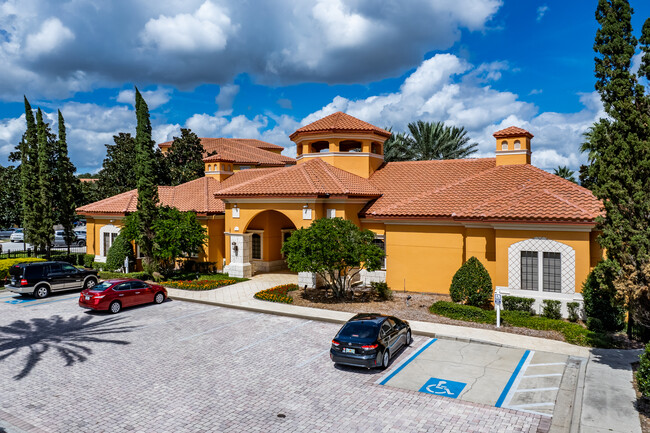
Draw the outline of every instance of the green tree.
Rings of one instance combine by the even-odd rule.
[[[138,193],[137,209],[139,228],[141,235],[137,243],[143,255],[143,267],[147,268],[153,259],[154,237],[154,226],[158,211],[157,206],[159,199],[156,172],[156,162],[153,148],[154,144],[151,138],[151,126],[147,104],[136,87],[135,98],[135,103],[137,122],[135,144],[135,171]]]
[[[410,135],[402,134],[395,135],[388,146],[388,161],[425,160],[457,159],[466,158],[477,151],[478,143],[471,143],[464,127],[447,126],[442,122],[426,122],[420,120],[408,124]]]
[[[586,173],[593,181],[592,192],[602,200],[606,214],[598,220],[601,233],[599,240],[602,247],[606,249],[608,258],[621,267],[614,283],[620,296],[625,300],[630,320],[646,316],[646,311],[636,311],[635,305],[648,305],[650,278],[650,227],[648,223],[650,212],[650,102],[644,88],[631,70],[632,59],[636,51],[637,41],[632,33],[631,16],[633,11],[626,0],[599,0],[596,12],[596,18],[600,26],[595,37],[594,49],[597,54],[595,62],[596,89],[600,95],[607,117],[596,122],[586,136],[587,140],[582,147],[583,151],[588,152],[589,166]],[[649,45],[650,41],[650,20],[645,21],[641,41],[644,54],[638,74],[647,78],[650,67]],[[630,336],[633,327],[631,322],[627,328]]]
[[[106,263],[107,269],[113,271],[123,268],[126,259],[128,258],[130,263],[135,263],[135,255],[133,245],[124,232],[121,232],[114,240],[107,254]]]
[[[593,318],[597,319],[601,322],[604,329],[611,332],[620,331],[625,326],[625,310],[623,305],[617,294],[614,282],[620,272],[620,268],[617,263],[611,260],[602,260],[589,274],[582,287],[582,293],[584,304],[585,315],[589,318]]]
[[[20,169],[11,165],[6,167],[0,166],[0,185],[3,185],[0,189],[0,227],[6,227],[17,226],[21,224],[22,206],[20,192],[21,185],[20,180]]]
[[[167,164],[167,168],[170,178],[170,184],[173,186],[179,185],[204,176],[203,147],[198,136],[189,129],[181,128],[181,137],[174,137],[170,150],[166,156]]]
[[[408,161],[413,159],[409,140],[409,136],[402,132],[396,133],[392,132],[392,128],[385,128],[392,134],[384,143],[384,159],[386,162],[401,161]]]
[[[570,181],[574,183],[577,183],[575,178],[574,175],[574,171],[569,169],[567,166],[559,166],[555,169],[554,170],[554,174],[565,179]]]
[[[482,307],[490,301],[492,294],[492,283],[490,275],[483,265],[476,257],[472,256],[470,259],[463,263],[453,277],[450,287],[450,296],[454,302],[462,302],[470,306]]]
[[[589,166],[587,165],[581,165],[579,169],[579,182],[582,187],[586,188],[591,190],[592,189],[595,182],[596,182],[594,178],[592,178],[589,172]]]
[[[58,193],[55,198],[56,214],[56,221],[63,226],[64,233],[64,237],[69,253],[71,244],[75,238],[73,226],[75,220],[76,198],[79,194],[80,182],[74,175],[75,167],[71,162],[68,155],[66,136],[66,130],[63,116],[58,110],[58,138],[56,150],[56,160],[55,177],[56,189]]]
[[[311,272],[317,274],[326,281],[332,289],[335,297],[339,298],[343,296],[350,290],[352,279],[363,269],[373,271],[381,268],[382,260],[385,255],[382,249],[373,244],[374,234],[369,230],[361,230],[350,221],[339,218],[323,218],[315,221],[307,228],[302,228],[294,232],[282,247],[282,251],[285,255],[289,269],[296,272]]]
[[[113,137],[114,143],[113,145],[106,144],[106,157],[103,162],[103,166],[97,176],[96,195],[93,200],[88,202],[96,201],[122,193],[137,188],[137,183],[136,172],[134,169],[134,162],[136,158],[136,150],[135,139],[128,133],[120,133]]]
[[[154,233],[152,258],[156,263],[158,269],[164,274],[170,274],[174,269],[178,259],[190,257],[197,255],[201,252],[208,238],[205,229],[199,222],[194,212],[182,212],[175,208],[161,205],[158,209],[158,213],[152,228]],[[137,241],[141,238],[139,215],[137,212],[126,217],[124,227],[120,234],[124,235],[126,239]]]
[[[39,179],[38,152],[38,135],[36,123],[32,109],[26,97],[24,98],[26,122],[26,131],[19,145],[20,163],[20,189],[22,204],[22,224],[25,234],[25,241],[33,244],[32,234],[39,219],[39,210],[38,205],[40,200],[40,196],[39,188],[34,187],[38,185]]]
[[[41,109],[39,108],[36,115],[38,143],[38,172],[39,172],[37,189],[39,193],[39,201],[37,201],[37,207],[39,211],[39,218],[34,224],[31,236],[35,247],[42,251],[47,251],[48,255],[54,236],[53,225],[54,227],[54,208],[55,204],[54,197],[54,191],[57,186],[56,181],[56,136],[50,132],[49,124],[44,122]]]

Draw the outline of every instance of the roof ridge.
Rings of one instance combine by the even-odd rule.
[[[257,168],[252,170],[268,170],[269,172],[261,175],[257,177],[243,181],[239,183],[236,183],[220,190],[219,192],[223,192],[228,190],[232,188],[239,187],[265,178],[272,175],[276,172],[279,167],[266,167],[262,168]],[[299,167],[294,165],[290,167],[286,167],[287,170]]]
[[[345,186],[337,176],[336,177],[330,168],[330,167],[334,167],[333,166],[324,161],[321,161],[326,165],[325,170],[324,170],[327,174],[339,187],[344,193],[348,194],[350,191],[349,189],[345,187]]]
[[[319,162],[324,162],[319,159],[314,159],[304,164],[301,164],[302,169],[301,172],[310,186],[314,188],[314,190],[319,191],[319,192],[323,190],[322,185],[316,185],[314,181],[308,173],[306,168],[308,164],[314,165],[318,163]]]

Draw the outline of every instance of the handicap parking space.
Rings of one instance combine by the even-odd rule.
[[[428,339],[411,355],[403,360],[378,380],[377,384],[478,403],[528,412],[546,416],[552,416],[560,384],[568,357],[564,355],[484,344],[441,339]]]
[[[0,303],[12,305],[20,307],[34,306],[69,300],[76,300],[80,297],[78,292],[69,292],[55,293],[45,298],[39,299],[29,295],[22,295],[4,291],[0,297]]]

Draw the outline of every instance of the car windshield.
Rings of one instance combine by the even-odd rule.
[[[113,285],[113,283],[107,282],[103,282],[94,286],[89,290],[94,291],[100,292],[105,290]]]
[[[349,322],[340,330],[339,335],[341,337],[347,337],[363,339],[373,339],[377,337],[379,326],[375,322],[365,321],[356,321],[352,322]]]

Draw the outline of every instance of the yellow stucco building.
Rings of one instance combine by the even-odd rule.
[[[447,293],[453,275],[466,260],[475,255],[485,266],[495,286],[505,293],[542,299],[558,299],[564,302],[581,300],[581,285],[603,254],[596,241],[595,218],[601,213],[601,204],[590,191],[531,165],[532,133],[513,126],[495,133],[495,158],[432,161],[384,162],[382,146],[391,133],[339,111],[299,129],[289,137],[298,145],[296,160],[281,155],[279,146],[255,140],[233,139],[202,139],[206,154],[206,177],[175,187],[159,187],[161,203],[185,210],[194,210],[208,231],[209,241],[199,259],[212,262],[231,275],[243,277],[286,268],[280,248],[292,231],[309,225],[318,218],[341,217],[375,233],[377,244],[385,248],[386,258],[383,270],[360,273],[363,282],[386,281],[391,288],[409,291]],[[87,250],[101,262],[119,230],[123,216],[135,210],[138,193],[134,190],[79,208],[78,212],[87,218]],[[300,285],[313,286],[319,284],[314,275],[300,273]],[[159,145],[165,151],[169,142]]]

